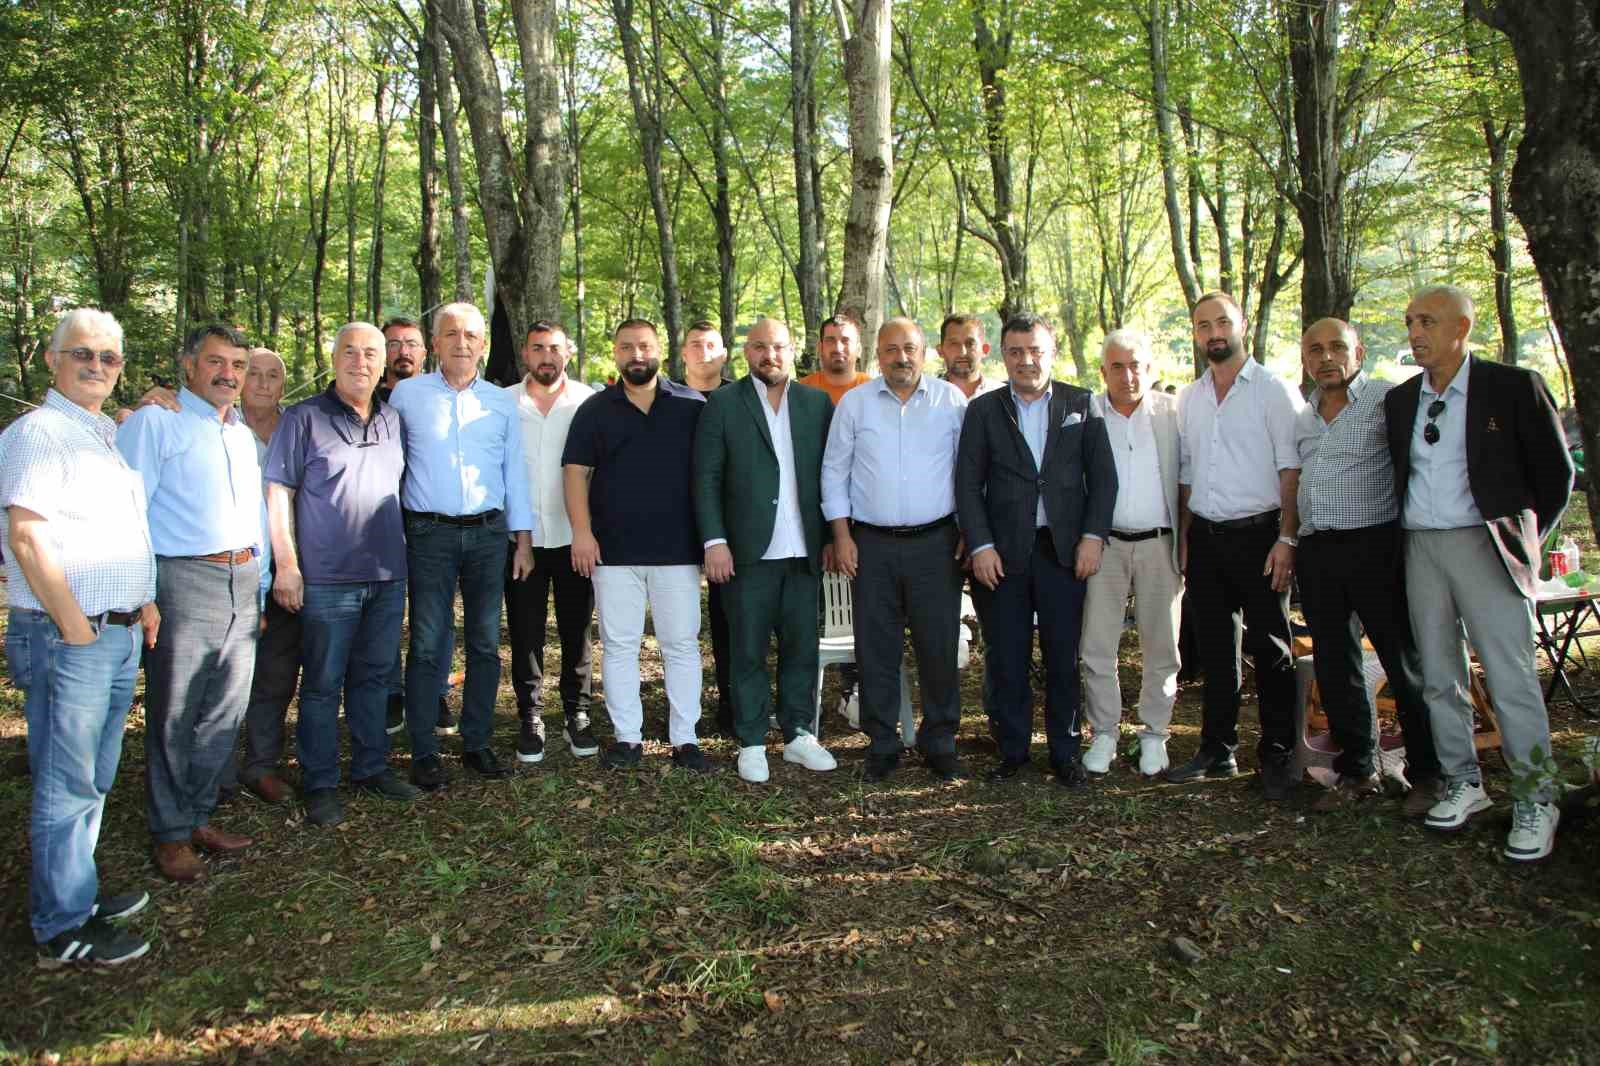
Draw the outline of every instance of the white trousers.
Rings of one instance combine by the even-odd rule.
[[[1171,533],[1136,542],[1107,538],[1099,571],[1088,580],[1080,652],[1085,687],[1087,720],[1097,735],[1116,731],[1122,712],[1122,697],[1118,674],[1118,655],[1128,595],[1133,592],[1142,664],[1142,683],[1137,713],[1147,735],[1167,736],[1177,692],[1180,663],[1178,648],[1183,582],[1171,565]]]
[[[674,746],[697,743],[695,727],[700,715],[702,667],[699,643],[700,615],[700,567],[693,565],[643,566],[600,566],[595,567],[593,580],[603,655],[602,676],[605,703],[617,741],[631,744],[642,742],[643,709],[641,705],[639,660],[647,606],[654,622],[655,635],[662,655],[669,712],[669,742]]]

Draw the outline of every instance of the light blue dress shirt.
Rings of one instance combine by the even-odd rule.
[[[516,397],[478,376],[464,389],[453,389],[438,371],[407,378],[396,385],[388,402],[401,414],[406,464],[401,503],[406,510],[468,517],[493,510],[504,510],[508,532],[536,531],[522,455],[522,440]]]
[[[956,386],[924,374],[908,400],[903,404],[880,377],[845,392],[836,408],[824,454],[821,482],[824,519],[850,518],[872,525],[891,527],[919,526],[942,519],[954,513],[953,471],[967,399]]]
[[[1413,428],[1410,451],[1410,471],[1402,520],[1403,528],[1436,530],[1465,528],[1482,525],[1484,520],[1471,495],[1466,454],[1465,426],[1470,362],[1464,360],[1442,395],[1432,390],[1426,371],[1421,375],[1419,401]],[[1445,400],[1446,408],[1434,421],[1440,433],[1437,443],[1429,445],[1424,437],[1428,408],[1437,399]]]
[[[1036,471],[1041,470],[1048,429],[1051,389],[1047,386],[1043,393],[1031,403],[1026,401],[1012,389],[1011,395],[1016,407],[1018,428],[1033,457]],[[1039,498],[1036,516],[1036,528],[1047,524],[1042,492]]]

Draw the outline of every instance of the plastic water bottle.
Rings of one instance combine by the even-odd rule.
[[[1564,537],[1560,544],[1560,549],[1564,557],[1567,573],[1572,574],[1579,572],[1581,563],[1579,549],[1573,538],[1569,535]]]

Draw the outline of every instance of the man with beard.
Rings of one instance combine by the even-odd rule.
[[[516,540],[510,571],[513,581],[525,578],[533,568],[531,533],[536,532],[521,453],[521,433],[514,399],[480,374],[487,329],[481,312],[469,303],[453,303],[440,308],[434,319],[433,349],[440,369],[400,381],[389,400],[404,423],[406,474],[402,491],[411,607],[410,639],[405,701],[413,754],[412,783],[430,791],[446,786],[447,778],[439,752],[436,712],[449,672],[449,642],[457,587],[461,590],[466,661],[461,720],[463,764],[484,779],[506,775],[492,748],[493,714],[500,672],[500,622],[508,534]]]
[[[1099,570],[1119,484],[1103,420],[1093,408],[1090,391],[1050,379],[1056,344],[1048,321],[1026,312],[1006,321],[1000,338],[1010,386],[972,402],[964,422],[955,471],[955,490],[962,530],[971,540],[975,597],[984,601],[985,640],[993,666],[999,765],[988,775],[991,782],[1012,779],[1028,764],[1033,719],[1030,674],[1034,630],[1037,625],[1045,682],[1045,721],[1051,765],[1057,782],[1070,788],[1083,784],[1086,772],[1080,762],[1078,653],[1087,580]]]
[[[708,398],[715,390],[734,381],[727,369],[728,352],[721,334],[710,321],[700,320],[692,324],[686,332],[683,346],[684,384]],[[725,605],[723,585],[712,582],[708,588],[708,606],[717,697],[716,729],[730,738],[735,734],[729,674],[730,652],[729,622]]]
[[[231,758],[253,678],[262,584],[261,474],[253,435],[235,408],[249,362],[245,339],[228,325],[212,324],[199,327],[187,338],[182,359],[186,382],[179,394],[180,413],[149,404],[134,412],[117,431],[118,448],[143,478],[152,543],[157,559],[157,605],[165,622],[160,641],[146,659],[147,803],[158,871],[174,881],[197,881],[206,872],[194,848],[226,853],[248,848],[251,837],[226,832],[210,824],[226,762]]]
[[[821,389],[827,393],[835,407],[849,390],[870,380],[870,375],[857,370],[857,361],[861,345],[860,324],[851,312],[841,311],[823,321],[820,328],[819,357],[820,370],[800,379],[801,384]]]
[[[702,684],[699,646],[701,545],[696,533],[692,496],[692,465],[695,428],[706,401],[698,392],[660,377],[659,335],[653,322],[631,318],[618,325],[612,341],[620,380],[585,403],[573,418],[563,454],[565,499],[572,530],[572,564],[581,576],[593,578],[604,656],[606,705],[616,737],[601,759],[609,769],[637,769],[642,755],[643,712],[640,697],[639,656],[648,606],[663,660],[673,764],[698,773],[710,768],[695,738]]]
[[[991,348],[985,338],[982,322],[975,314],[955,313],[946,317],[941,325],[939,352],[946,368],[943,380],[958,387],[969,401],[982,394],[1001,387],[1001,383],[987,379],[982,373],[981,365]]]
[[[1413,792],[1405,811],[1420,816],[1438,800],[1438,765],[1421,690],[1421,665],[1408,620],[1393,467],[1384,426],[1384,398],[1392,386],[1363,373],[1364,348],[1351,325],[1330,317],[1312,324],[1300,338],[1304,370],[1317,383],[1296,421],[1297,445],[1302,464],[1297,500],[1300,524],[1297,557],[1302,607],[1312,640],[1315,675],[1332,734],[1341,750],[1334,763],[1338,784],[1315,800],[1312,809],[1323,813],[1382,792],[1375,764],[1377,741],[1374,712],[1365,683],[1361,637],[1363,628],[1382,664],[1404,736],[1407,765]]]
[[[580,406],[594,395],[594,390],[565,374],[571,351],[563,326],[543,320],[531,324],[521,355],[526,374],[522,381],[506,388],[517,402],[525,474],[537,529],[533,543],[534,571],[527,579],[505,581],[505,600],[512,655],[512,682],[521,724],[517,752],[519,763],[538,763],[544,755],[544,723],[540,716],[544,684],[547,609],[552,592],[561,652],[559,691],[565,719],[564,736],[575,757],[595,756],[599,746],[591,731],[588,713],[592,688],[591,628],[594,602],[592,581],[574,569],[571,550],[572,532],[566,509],[561,461],[572,420]]]
[[[1181,558],[1188,581],[1204,683],[1201,748],[1189,762],[1168,772],[1168,779],[1177,782],[1236,775],[1237,720],[1240,700],[1239,619],[1242,611],[1248,650],[1253,659],[1260,718],[1259,775],[1267,800],[1286,800],[1292,789],[1294,679],[1287,603],[1299,526],[1296,502],[1300,464],[1293,427],[1302,402],[1297,392],[1244,353],[1246,322],[1232,296],[1215,291],[1200,297],[1191,314],[1195,347],[1210,365],[1197,381],[1185,387],[1179,396]]]
[[[826,535],[820,503],[820,471],[833,406],[822,392],[791,383],[792,346],[788,327],[773,319],[761,319],[749,331],[744,349],[751,376],[709,399],[698,423],[695,447],[695,507],[704,544],[705,573],[713,588],[724,588],[732,629],[731,666],[741,779],[758,783],[768,780],[765,739],[773,699],[765,665],[772,635],[778,633],[778,717],[785,739],[784,760],[818,772],[835,769],[836,762],[811,733],[818,657],[818,616],[821,554]]]
[[[418,321],[408,316],[396,315],[387,320],[381,328],[385,339],[386,366],[383,378],[375,393],[376,399],[387,403],[394,388],[399,382],[412,377],[422,369],[427,353],[423,332]]]
[[[958,388],[923,374],[924,342],[920,327],[910,318],[893,318],[883,324],[876,345],[883,378],[846,393],[837,405],[825,453],[822,476],[823,514],[832,524],[835,565],[853,580],[854,633],[861,680],[861,723],[871,739],[863,775],[869,783],[883,780],[897,769],[902,748],[897,734],[902,647],[909,626],[919,671],[924,712],[916,743],[929,769],[941,780],[952,781],[965,776],[954,748],[960,713],[957,661],[962,548],[955,519],[954,470],[966,399]]]
[[[399,493],[405,458],[399,416],[390,405],[373,398],[384,362],[384,338],[376,326],[355,321],[340,328],[333,342],[334,381],[320,394],[291,407],[272,443],[266,469],[275,565],[273,600],[302,619],[304,674],[297,737],[307,822],[325,827],[342,822],[345,812],[336,792],[339,779],[339,711],[342,696],[350,738],[352,784],[359,791],[404,803],[416,799],[420,790],[398,779],[387,766],[388,738],[383,727],[390,647],[399,643],[405,600],[407,564]]]

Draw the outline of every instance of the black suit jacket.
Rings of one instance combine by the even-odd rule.
[[[956,506],[966,544],[971,548],[993,543],[1007,575],[1026,573],[1035,537],[1037,507],[1042,492],[1047,525],[1059,550],[1069,559],[1083,533],[1108,536],[1117,490],[1116,469],[1103,420],[1092,411],[1089,391],[1057,381],[1051,384],[1049,420],[1042,467],[1038,469],[1018,425],[1015,401],[1009,386],[980,395],[969,404],[960,439],[955,477]]]
[[[1466,446],[1469,488],[1509,575],[1525,597],[1534,598],[1543,538],[1559,519],[1570,495],[1573,470],[1556,403],[1540,374],[1532,371],[1471,357],[1463,369],[1467,374]],[[1385,421],[1400,506],[1404,509],[1410,472],[1414,425],[1420,400],[1422,374],[1394,387],[1385,398]]]

